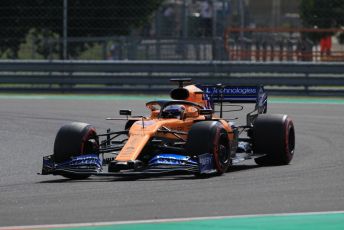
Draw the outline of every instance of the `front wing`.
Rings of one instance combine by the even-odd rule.
[[[42,175],[46,175],[50,174],[55,175],[82,175],[105,176],[125,177],[128,176],[157,176],[169,174],[211,174],[216,172],[214,165],[214,160],[211,154],[206,153],[198,156],[199,157],[191,157],[183,155],[173,154],[161,154],[157,155],[151,159],[146,167],[121,171],[119,172],[107,172],[103,170],[102,158],[95,154],[84,155],[73,157],[69,160],[61,163],[55,163],[52,156],[47,156],[43,157]]]

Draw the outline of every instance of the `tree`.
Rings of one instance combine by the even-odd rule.
[[[339,28],[344,26],[344,0],[302,0],[300,4],[300,15],[303,22],[304,27],[309,28]],[[312,40],[318,42],[322,37],[333,34],[324,34],[312,33],[308,35]]]
[[[68,0],[68,37],[100,37],[120,35],[128,35],[132,29],[142,26],[149,20],[152,13],[159,7],[163,0],[96,0]],[[0,52],[3,53],[9,50],[13,53],[13,57],[16,58],[20,44],[24,41],[27,34],[31,31],[37,37],[36,44],[39,48],[39,52],[44,55],[47,51],[46,40],[55,36],[62,37],[63,31],[63,0],[0,0]],[[85,44],[79,43],[70,47],[70,54],[75,55],[82,50]]]

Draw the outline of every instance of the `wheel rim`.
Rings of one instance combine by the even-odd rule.
[[[288,149],[290,154],[292,155],[294,154],[295,144],[295,133],[293,128],[291,127],[289,131],[288,144]]]
[[[96,137],[96,132],[94,128],[91,128],[84,136],[82,140],[80,152],[82,154],[86,154],[93,153],[94,148],[95,146],[99,146],[99,144]]]
[[[293,123],[288,117],[286,121],[285,136],[285,145],[284,160],[283,164],[288,164],[292,159],[294,154],[295,144],[295,132]]]
[[[228,154],[226,146],[225,146],[222,144],[220,144],[219,147],[219,153],[218,151],[219,156],[219,160],[222,166],[228,163],[229,159],[228,158]]]
[[[227,143],[225,134],[221,134],[214,154],[215,156],[215,162],[217,171],[221,174],[224,173],[229,165],[230,159],[229,155],[229,151]]]

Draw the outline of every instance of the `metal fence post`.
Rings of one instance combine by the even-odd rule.
[[[68,54],[67,49],[68,51],[68,44],[67,39],[68,35],[67,33],[67,29],[68,23],[67,25],[68,9],[68,2],[67,0],[63,0],[63,59],[68,59],[67,54]]]
[[[36,45],[35,46],[36,41],[36,37],[33,37],[33,38],[31,42],[31,47],[32,45],[31,50],[31,58],[34,59],[35,59]]]
[[[107,44],[107,40],[104,40],[102,43],[102,56],[103,60],[107,60],[108,58]]]
[[[188,24],[188,13],[187,8],[188,6],[186,0],[183,0],[182,20],[182,48],[183,46],[182,53],[183,59],[187,59],[188,53],[187,45],[186,40],[188,37]]]

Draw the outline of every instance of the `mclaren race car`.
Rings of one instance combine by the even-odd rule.
[[[192,79],[171,79],[180,85],[170,92],[171,99],[151,101],[146,103],[150,116],[132,116],[130,110],[119,110],[121,118],[106,118],[110,120],[125,120],[124,130],[118,131],[107,130],[105,134],[97,134],[96,129],[90,125],[85,123],[75,122],[62,126],[58,132],[55,141],[53,154],[43,157],[43,163],[42,174],[60,175],[72,179],[84,179],[92,176],[164,175],[170,173],[184,173],[198,176],[223,174],[233,165],[248,159],[254,159],[258,165],[287,165],[292,159],[294,154],[295,140],[295,132],[293,123],[288,115],[278,114],[267,114],[267,95],[262,86],[194,85],[184,85]],[[254,109],[246,115],[245,124],[236,126],[231,115],[235,111],[242,110],[245,103],[254,103]],[[228,118],[223,117],[228,114]]]

